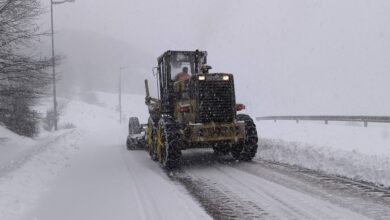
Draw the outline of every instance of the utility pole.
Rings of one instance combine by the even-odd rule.
[[[120,67],[120,71],[119,78],[118,87],[119,101],[118,99],[119,105],[118,105],[119,107],[119,121],[121,125],[122,119],[122,70],[128,68],[126,67]]]
[[[58,1],[49,0],[51,1],[51,29],[52,57],[52,69],[53,97],[53,101],[54,121],[54,128],[57,132],[58,128],[58,115],[57,106],[56,87],[56,81],[55,62],[55,55],[54,36],[54,28],[53,9],[53,5],[56,4],[60,4],[68,2],[74,2],[74,0],[70,0]]]
[[[58,117],[57,109],[56,90],[56,82],[55,63],[55,58],[54,39],[54,34],[53,9],[53,1],[51,0],[51,29],[52,47],[52,72],[53,90],[53,102],[54,120],[54,128],[57,132],[58,128],[57,121],[58,121],[57,117]]]

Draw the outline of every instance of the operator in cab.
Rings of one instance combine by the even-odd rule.
[[[190,76],[188,72],[188,67],[183,67],[182,72],[178,73],[175,77],[175,81],[184,81],[190,79]]]

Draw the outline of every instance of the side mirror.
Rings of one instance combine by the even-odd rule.
[[[153,72],[153,76],[156,76],[158,73],[159,67],[153,67],[152,72]]]

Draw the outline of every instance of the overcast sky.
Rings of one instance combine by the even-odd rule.
[[[55,6],[55,26],[59,52],[67,57],[62,64],[63,83],[72,82],[68,77],[84,79],[95,75],[95,84],[106,89],[115,88],[119,66],[129,66],[125,78],[129,85],[142,94],[142,78],[151,77],[151,69],[156,63],[157,56],[170,49],[185,50],[203,49],[209,51],[209,63],[217,72],[231,72],[235,74],[237,96],[250,108],[251,113],[258,115],[299,114],[369,114],[390,115],[390,104],[388,100],[390,76],[390,1],[386,0],[271,0],[267,1],[251,0],[242,1],[234,0],[163,0],[135,0],[76,0],[76,2]],[[49,24],[49,13],[42,19],[45,26]]]

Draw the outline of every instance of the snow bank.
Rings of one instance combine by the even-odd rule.
[[[21,166],[9,173],[0,176],[0,219],[13,219],[29,210],[35,204],[42,194],[48,190],[48,183],[57,177],[62,169],[67,166],[69,166],[68,161],[71,153],[77,150],[78,146],[75,144],[80,138],[80,134],[74,131],[74,132],[62,134],[46,145],[40,146],[40,152],[33,151],[35,154],[29,155]]]
[[[53,133],[46,132],[42,132],[38,137],[32,138],[21,136],[1,126],[0,127],[0,176],[5,172],[13,169],[19,166],[28,159],[30,155],[41,150],[45,146],[56,139],[58,137],[70,131],[68,130],[64,130]]]
[[[261,137],[258,156],[263,159],[286,163],[323,171],[327,173],[345,176],[354,179],[368,181],[383,185],[390,186],[390,125],[380,124],[371,124],[367,127],[363,127],[361,124],[349,123],[338,123],[334,122],[328,125],[323,124],[316,122],[301,122],[298,124],[291,121],[284,121],[275,123],[272,121],[261,121],[256,123]]]
[[[0,219],[11,219],[25,210],[46,190],[45,186],[47,182],[54,178],[62,167],[66,166],[67,156],[71,145],[67,145],[66,136],[74,130],[63,130],[51,133],[42,131],[38,137],[32,138],[21,136],[1,126],[0,127]],[[69,143],[77,139],[72,137]]]
[[[36,143],[36,141],[31,138],[20,136],[9,130],[1,126],[0,127],[0,171],[8,164],[20,157],[24,154],[32,149],[32,148]]]

